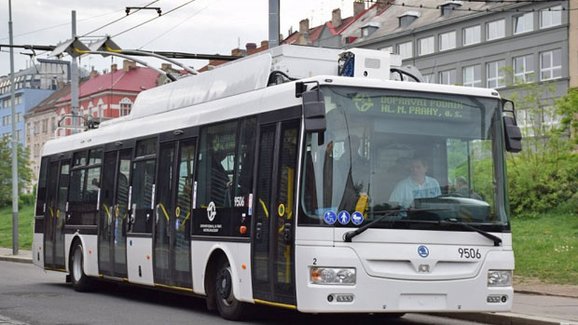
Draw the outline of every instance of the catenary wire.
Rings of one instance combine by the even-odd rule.
[[[135,11],[128,13],[130,14],[125,14],[121,17],[106,24],[93,30],[88,32],[81,36],[82,37],[86,36],[100,30],[113,24],[119,21],[124,19],[129,16],[136,13],[142,9],[136,9]],[[144,6],[145,8],[159,1],[160,0],[155,0],[151,2]]]
[[[116,37],[133,30],[152,21],[164,16],[181,8],[197,0],[191,0],[187,2],[172,9],[167,12],[143,22],[123,31],[112,36],[112,37]]]
[[[206,9],[211,4],[213,4],[220,1],[221,0],[216,0],[218,1],[212,2],[204,7],[195,12],[191,15],[187,17],[177,24],[170,28],[166,31],[153,38],[138,48],[139,49],[141,49],[146,46],[160,38],[164,36],[170,32],[174,30],[193,17],[197,15]]]

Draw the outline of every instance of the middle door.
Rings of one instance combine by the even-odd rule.
[[[154,280],[156,284],[192,289],[190,240],[191,228],[191,212],[192,190],[194,175],[194,159],[196,152],[196,137],[179,141],[161,143],[158,175],[157,200],[154,215],[155,219],[154,230],[154,251],[153,255],[154,263]]]

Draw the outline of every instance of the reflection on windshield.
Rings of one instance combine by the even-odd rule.
[[[343,87],[323,88],[326,106],[327,129],[320,144],[317,133],[307,135],[302,186],[302,206],[306,216],[300,219],[300,223],[327,224],[357,226],[378,217],[380,212],[400,207],[399,218],[412,218],[424,220],[437,220],[450,218],[466,222],[491,223],[505,223],[504,216],[497,217],[495,205],[495,177],[492,141],[494,134],[492,119],[496,118],[498,101],[494,99],[410,92],[360,89]]]

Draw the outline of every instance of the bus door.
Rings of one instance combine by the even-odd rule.
[[[128,217],[129,185],[131,169],[132,149],[122,149],[124,150],[106,152],[104,158],[104,164],[100,200],[99,233],[99,272],[105,275],[122,278],[127,278],[126,233],[126,229]]]
[[[153,252],[154,280],[155,284],[159,284],[184,288],[192,288],[191,261],[191,207],[193,191],[194,161],[196,150],[196,138],[183,139],[185,140],[165,142],[160,144],[160,155],[157,186],[157,200],[154,213]]]
[[[45,267],[50,269],[65,270],[65,264],[64,226],[66,221],[68,191],[70,168],[70,159],[60,159],[62,160],[51,161],[49,165],[48,176],[47,205],[45,213],[44,246],[44,254]]]
[[[256,299],[295,305],[294,262],[294,214],[296,175],[296,170],[298,155],[299,121],[293,120],[263,125],[260,128],[257,181],[255,209],[256,213],[253,226],[252,255],[252,269],[254,295]]]

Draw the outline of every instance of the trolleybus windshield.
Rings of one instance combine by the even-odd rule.
[[[301,188],[301,203],[304,214],[299,223],[344,226],[360,226],[382,216],[384,211],[396,211],[371,227],[427,227],[431,228],[449,224],[438,221],[451,220],[491,228],[507,226],[507,215],[496,207],[504,202],[497,195],[497,186],[504,186],[496,171],[496,162],[504,157],[496,147],[501,133],[499,119],[500,101],[496,98],[489,98],[438,93],[344,87],[323,87],[322,91],[326,107],[327,128],[323,134],[313,133],[307,134]]]

